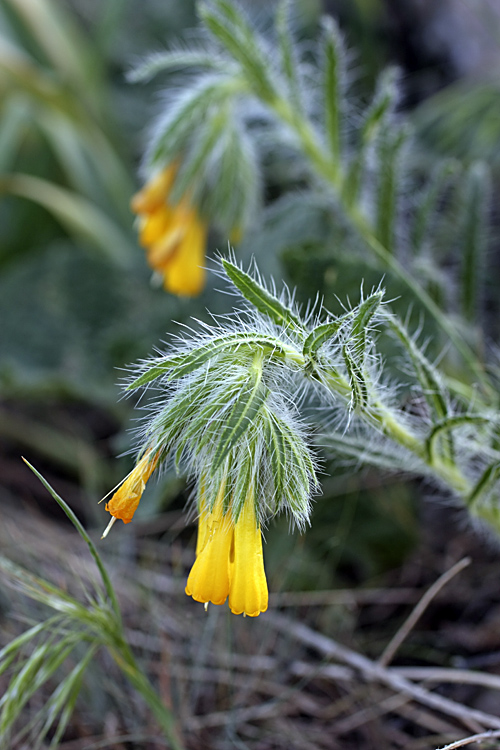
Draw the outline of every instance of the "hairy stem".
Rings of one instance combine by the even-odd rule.
[[[304,152],[316,173],[334,189],[337,200],[350,222],[366,245],[384,266],[388,269],[410,290],[436,322],[446,336],[451,341],[471,372],[481,385],[485,392],[491,397],[495,395],[486,373],[474,352],[425,290],[406,270],[392,253],[377,238],[369,222],[356,203],[352,204],[344,198],[344,177],[341,164],[334,161],[323,145],[309,120],[291,107],[288,101],[278,97],[272,104],[274,111],[296,134]]]

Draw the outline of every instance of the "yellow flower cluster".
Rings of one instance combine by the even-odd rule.
[[[204,603],[223,604],[229,597],[229,607],[234,614],[243,614],[254,617],[267,610],[268,600],[268,592],[263,560],[262,539],[261,531],[256,516],[252,488],[248,494],[238,520],[234,523],[229,512],[223,514],[224,484],[220,489],[213,508],[210,512],[203,508],[200,513],[196,559],[187,581],[186,593],[198,601]]]
[[[244,614],[253,617],[267,610],[268,592],[263,560],[262,537],[255,511],[253,488],[250,488],[238,519],[234,524],[230,512],[223,514],[224,483],[222,484],[211,512],[203,507],[200,512],[196,559],[187,581],[186,593],[201,603],[223,604],[229,596],[229,607],[234,614]],[[129,523],[132,519],[148,480],[158,463],[158,453],[151,449],[143,456],[106,505],[106,509],[113,517],[103,536],[105,536],[117,518]]]
[[[171,204],[169,198],[178,168],[175,162],[161,170],[133,197],[131,205],[133,212],[139,215],[139,241],[145,249],[148,263],[156,271],[162,275],[165,289],[174,294],[186,296],[197,296],[202,290],[205,283],[205,274],[204,265],[207,228],[196,208],[191,203],[189,195],[185,194],[177,204]]]

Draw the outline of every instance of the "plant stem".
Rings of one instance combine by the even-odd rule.
[[[303,150],[317,174],[333,187],[338,203],[342,205],[343,211],[364,242],[382,263],[387,268],[407,287],[434,319],[443,332],[452,342],[471,372],[477,379],[486,393],[493,399],[496,395],[484,370],[474,352],[422,286],[406,270],[397,259],[376,237],[370,224],[357,205],[346,201],[343,189],[344,180],[341,165],[333,160],[330,154],[326,152],[310,121],[292,108],[288,101],[282,98],[278,98],[271,104],[276,113],[297,135]]]

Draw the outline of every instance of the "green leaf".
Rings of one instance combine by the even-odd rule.
[[[347,346],[343,346],[342,351],[343,356],[348,375],[351,391],[351,408],[355,411],[365,407],[368,402],[368,389],[366,381],[361,368],[358,364],[356,360],[351,354]]]
[[[488,417],[479,415],[469,415],[465,414],[448,417],[435,424],[426,440],[426,450],[430,463],[433,460],[435,443],[437,439],[442,433],[451,431],[457,427],[478,424],[486,424],[491,421]]]
[[[322,443],[327,449],[329,448],[340,454],[345,456],[351,459],[360,465],[368,464],[384,470],[390,471],[402,472],[411,470],[405,455],[399,456],[390,445],[379,450],[373,445],[374,441],[362,440],[350,437],[342,433],[337,433],[333,432],[327,434]],[[422,470],[419,466],[418,470],[420,474]]]
[[[352,336],[356,339],[359,336],[365,332],[374,316],[380,308],[385,292],[383,289],[372,294],[363,301],[353,312],[353,321],[351,331]]]
[[[339,163],[341,156],[341,124],[344,70],[344,50],[339,30],[333,18],[326,16],[322,19],[323,33],[324,79],[323,85],[325,108],[325,128],[331,153],[334,159]]]
[[[203,215],[209,217],[229,236],[231,242],[236,242],[235,234],[243,236],[245,230],[255,216],[260,201],[262,189],[260,178],[259,160],[256,150],[256,143],[246,128],[242,127],[237,113],[233,107],[226,122],[223,138],[219,141],[210,161],[210,189],[200,194],[200,209]]]
[[[269,393],[269,389],[262,383],[262,369],[253,367],[247,382],[240,393],[228,417],[217,445],[215,449],[212,470],[216,471],[258,414]]]
[[[122,622],[119,605],[110,578],[93,542],[83,526],[73,511],[44,478],[27,460],[23,458],[24,462],[38,478],[61,508],[72,523],[82,538],[86,543],[99,571],[104,586],[118,623]],[[54,588],[52,589],[59,594],[59,590]],[[85,608],[78,604],[84,612]],[[69,598],[68,601],[74,601]],[[45,583],[45,588],[48,588]]]
[[[272,473],[272,477],[274,485],[274,499],[277,504],[286,486],[286,477],[285,473],[286,461],[286,447],[283,433],[279,428],[273,413],[268,411],[266,422],[268,437],[267,441],[270,449],[269,453],[271,461]],[[277,508],[273,509],[276,513]]]
[[[440,199],[451,179],[457,173],[457,161],[449,159],[444,161],[437,167],[426,190],[420,198],[411,229],[410,241],[414,255],[419,254],[423,249],[433,218],[437,214]]]
[[[484,272],[484,257],[485,253],[488,221],[487,217],[490,201],[490,195],[488,173],[486,167],[481,163],[476,163],[470,169],[465,179],[461,234],[462,258],[461,271],[462,310],[466,319],[471,322],[475,321],[479,306],[480,295]]]
[[[95,205],[73,192],[41,178],[25,174],[14,174],[0,178],[0,193],[9,193],[35,202],[47,209],[71,233],[90,242],[102,252],[105,257],[123,267],[128,267],[131,259],[136,251],[132,244],[131,239]]]
[[[211,359],[215,358],[224,351],[236,351],[241,348],[251,349],[255,347],[270,349],[274,352],[280,354],[284,353],[280,340],[274,337],[256,334],[233,333],[218,338],[183,355],[177,355],[158,359],[156,364],[143,373],[127,387],[127,390],[133,390],[145,385],[170,372],[168,380],[178,379],[194,371]]]
[[[47,715],[45,723],[37,737],[38,744],[41,744],[54,723],[59,712],[61,713],[56,729],[49,747],[53,750],[57,747],[70,720],[80,691],[85,672],[95,655],[98,647],[90,647],[81,661],[77,664],[58,686],[45,705],[43,710]]]
[[[222,259],[222,264],[226,273],[229,278],[247,300],[256,307],[258,311],[264,314],[268,317],[275,323],[303,336],[305,331],[303,324],[297,316],[276,297],[269,292],[249,275],[243,271],[237,266],[226,259]]]
[[[413,364],[416,375],[422,388],[423,393],[432,412],[439,419],[443,419],[448,416],[449,411],[448,398],[448,394],[442,383],[441,378],[438,372],[426,357],[398,318],[391,314],[387,314],[387,320],[390,327],[402,344]]]
[[[182,91],[163,117],[157,123],[155,132],[146,156],[146,161],[150,168],[163,167],[177,158],[188,146],[199,130],[205,127],[207,114],[218,110],[244,89],[244,82],[239,78],[233,75],[213,75],[200,77],[188,90]]]
[[[288,85],[288,90],[290,101],[295,111],[300,112],[303,108],[300,82],[299,79],[299,63],[292,35],[289,26],[289,22],[290,0],[281,0],[277,10],[276,21],[276,28],[277,32],[279,49],[281,58],[281,67],[286,81]]]
[[[309,502],[310,488],[317,485],[315,470],[309,449],[300,435],[293,431],[287,422],[272,413],[270,420],[276,433],[280,451],[280,457],[283,462],[282,469],[284,480],[281,499],[275,486],[275,506],[273,510],[277,512],[285,507],[291,511],[298,526],[302,529],[309,519],[310,507]]]
[[[0,651],[0,675],[6,670],[12,661],[16,657],[26,644],[41,633],[55,629],[56,625],[61,622],[61,615],[56,615],[43,622],[37,624],[14,639],[4,646]]]
[[[397,74],[395,68],[389,68],[381,73],[377,86],[377,89],[373,100],[366,112],[361,128],[361,140],[364,145],[372,143],[378,136],[382,129],[387,117],[395,107],[397,98],[396,78]]]
[[[389,130],[379,139],[378,155],[378,183],[376,191],[376,204],[375,235],[388,252],[394,253],[394,244],[396,232],[397,206],[400,166],[400,156],[402,148],[407,138],[407,132],[401,128],[397,130]]]
[[[330,339],[335,337],[345,320],[345,315],[343,317],[329,323],[322,324],[314,328],[312,332],[308,336],[305,341],[303,347],[303,354],[304,358],[312,357],[323,344]]]
[[[374,99],[366,111],[359,135],[359,143],[350,163],[342,188],[342,196],[349,209],[358,201],[367,159],[370,148],[380,133],[387,118],[394,106],[396,101],[395,70],[390,68],[382,73],[380,77]]]
[[[206,2],[199,5],[199,14],[204,24],[239,64],[242,72],[256,95],[267,102],[273,102],[277,97],[272,76],[272,63],[263,46],[259,41],[253,29],[233,3],[223,0],[216,0],[213,4],[214,11]]]
[[[194,68],[211,69],[222,72],[227,72],[228,61],[222,57],[218,56],[214,50],[206,51],[202,49],[188,49],[184,50],[174,50],[152,54],[142,63],[127,74],[127,80],[132,83],[147,81],[154,77],[158,72],[167,72],[189,68]]]
[[[221,106],[211,113],[207,113],[207,121],[197,136],[191,149],[183,156],[179,170],[169,199],[175,204],[188,192],[193,195],[193,200],[197,200],[196,186],[203,183],[203,176],[207,167],[207,163],[218,143],[225,140],[225,134],[226,126],[229,115],[228,106]]]
[[[497,460],[486,468],[474,487],[466,500],[466,504],[470,511],[479,510],[477,507],[478,506],[482,498],[486,497],[492,490],[500,478],[500,464]]]

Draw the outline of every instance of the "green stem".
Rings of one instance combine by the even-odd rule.
[[[481,384],[486,394],[493,398],[495,394],[485,372],[473,351],[429,295],[404,268],[397,259],[376,237],[369,223],[356,204],[352,205],[345,199],[343,188],[344,179],[341,167],[322,146],[318,137],[309,120],[293,109],[285,99],[278,98],[271,104],[277,115],[297,134],[304,152],[313,166],[316,173],[334,188],[337,198],[349,220],[365,243],[382,263],[410,290],[434,319],[446,336],[450,339],[470,370]]]
[[[410,431],[406,425],[398,419],[397,413],[389,408],[379,399],[371,400],[368,409],[362,411],[359,416],[371,426],[381,431],[385,436],[412,453],[421,461],[429,467],[433,474],[456,492],[463,496],[470,493],[471,487],[469,482],[456,465],[435,456],[430,459],[426,448],[425,441]],[[350,397],[351,388],[347,380],[340,373],[337,372],[321,377],[321,381],[331,392],[347,401]]]

